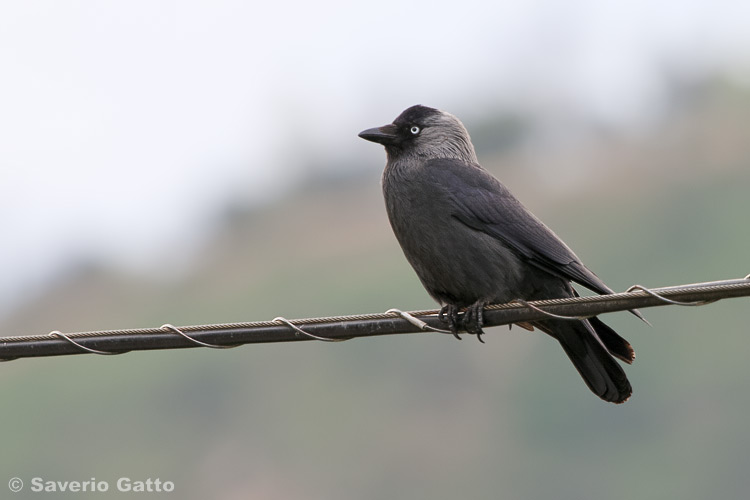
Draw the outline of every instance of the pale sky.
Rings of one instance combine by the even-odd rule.
[[[636,123],[660,102],[664,64],[686,73],[722,70],[750,82],[750,3],[743,1],[479,1],[276,2],[204,1],[5,1],[0,4],[0,227],[5,235],[0,251],[0,312],[75,256],[94,256],[136,270],[165,266],[166,249],[188,243],[227,198],[244,192],[251,203],[281,192],[306,165],[305,157],[313,153],[318,163],[347,154],[368,163],[383,163],[382,153],[355,137],[361,129],[390,121],[405,107],[418,103],[469,114],[516,103],[530,109],[562,105],[620,124]]]

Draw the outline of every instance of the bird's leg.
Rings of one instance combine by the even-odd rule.
[[[458,314],[459,308],[451,304],[447,304],[442,307],[440,311],[438,316],[441,321],[448,323],[450,331],[451,331],[456,339],[461,340],[461,338],[458,334]]]
[[[471,334],[475,334],[480,342],[484,343],[481,337],[483,334],[483,310],[487,303],[488,302],[480,300],[466,308],[463,319],[463,326],[466,331]]]

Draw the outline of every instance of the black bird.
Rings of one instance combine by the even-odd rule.
[[[590,271],[560,238],[537,218],[499,181],[479,165],[470,137],[462,123],[454,115],[418,104],[407,109],[390,124],[361,132],[358,137],[384,145],[387,157],[382,184],[389,221],[406,257],[429,294],[442,305],[441,315],[456,337],[460,327],[481,339],[484,306],[491,303],[504,303],[516,299],[535,300],[578,296],[570,282],[576,282],[600,294],[614,293],[603,281]],[[583,321],[545,319],[530,323],[558,340],[590,389],[603,400],[621,404],[631,396],[632,388],[623,370],[613,356],[629,364],[636,356],[629,343],[595,316]]]

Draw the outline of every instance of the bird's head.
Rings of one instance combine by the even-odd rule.
[[[362,139],[382,144],[385,148],[390,159],[405,156],[416,156],[429,159],[436,158],[453,158],[475,163],[477,162],[476,155],[468,133],[462,123],[453,115],[436,109],[420,105],[415,105],[402,112],[391,124],[363,131],[359,135]]]

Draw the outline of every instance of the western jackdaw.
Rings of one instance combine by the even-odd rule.
[[[442,305],[441,315],[456,336],[460,327],[481,339],[484,306],[491,303],[505,303],[515,299],[536,300],[578,296],[570,281],[578,283],[600,294],[614,293],[605,283],[586,267],[566,244],[517,200],[505,186],[479,165],[469,134],[461,122],[451,114],[418,104],[407,109],[391,124],[362,131],[358,137],[384,145],[387,155],[382,184],[389,221],[406,257],[429,294]],[[548,319],[535,321],[530,324],[557,339],[590,389],[603,400],[621,404],[631,396],[632,388],[624,372],[613,356],[630,364],[636,355],[629,343],[596,317],[583,321]]]

